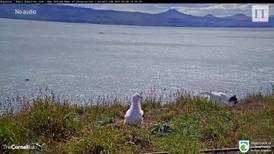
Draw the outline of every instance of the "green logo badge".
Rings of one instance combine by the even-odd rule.
[[[240,140],[239,143],[239,148],[240,152],[245,153],[249,151],[249,140]]]

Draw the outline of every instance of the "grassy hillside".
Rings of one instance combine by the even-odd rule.
[[[22,111],[15,113],[5,114],[0,117],[0,140],[1,144],[12,145],[10,144],[24,145],[30,143],[45,143],[45,153],[97,153],[110,151],[112,153],[137,153],[159,151],[166,151],[172,153],[198,153],[200,149],[209,148],[236,147],[239,139],[248,139],[252,141],[266,141],[274,143],[274,96],[268,96],[254,95],[245,99],[235,107],[230,108],[214,104],[199,98],[192,98],[188,96],[178,96],[176,100],[164,105],[160,102],[147,99],[141,104],[144,111],[144,124],[140,127],[127,126],[123,124],[123,117],[128,107],[119,102],[110,104],[79,106],[62,103],[52,97],[40,99],[36,99],[32,105],[26,105]],[[27,153],[28,151],[21,150],[21,151],[16,150],[12,152]]]

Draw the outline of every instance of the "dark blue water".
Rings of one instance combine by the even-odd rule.
[[[250,92],[269,87],[269,82],[274,82],[274,29],[244,28],[190,28],[156,27],[120,26],[64,23],[44,22],[0,19],[0,97],[34,94],[42,87],[47,87],[53,90],[57,95],[76,96],[105,95],[122,97],[131,95],[136,91],[147,91],[153,87],[160,91],[182,89],[196,92],[213,90],[226,92],[232,94],[244,95]],[[24,81],[27,77],[31,81]]]

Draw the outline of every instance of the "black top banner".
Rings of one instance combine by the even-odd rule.
[[[49,4],[68,3],[77,3],[81,4],[96,3],[104,3],[108,4],[123,3],[121,4],[136,3],[274,3],[274,1],[272,0],[233,0],[227,1],[229,0],[224,1],[216,0],[0,0],[0,4]]]

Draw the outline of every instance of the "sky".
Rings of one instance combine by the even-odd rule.
[[[175,9],[180,12],[192,15],[203,16],[203,15],[212,14],[219,17],[233,15],[237,13],[242,13],[251,16],[251,4],[206,4],[204,3],[200,4],[67,4],[75,6],[90,8],[108,10],[128,11],[137,12],[153,13],[152,14],[163,12],[166,11],[170,9]],[[269,6],[269,14],[274,14],[274,4],[268,4]]]

